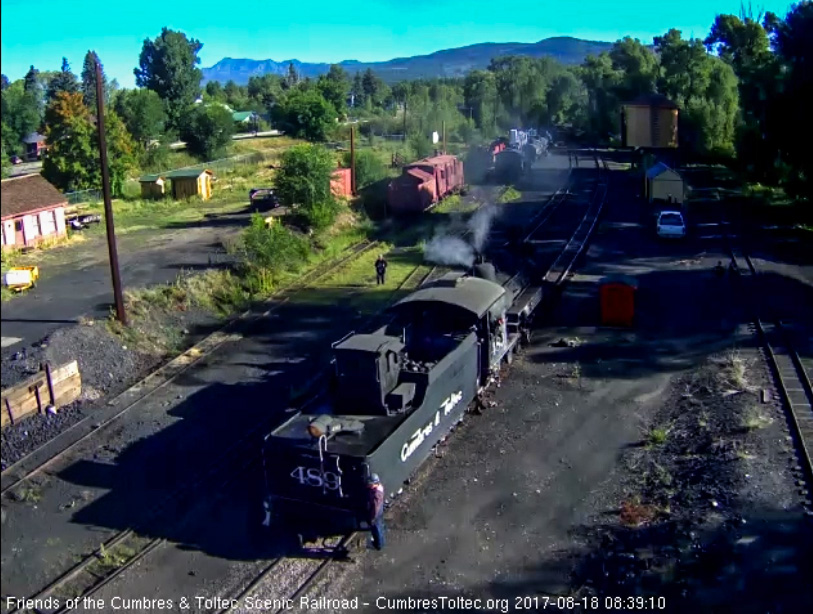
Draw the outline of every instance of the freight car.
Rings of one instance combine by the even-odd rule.
[[[461,418],[466,408],[494,377],[503,361],[510,361],[513,351],[527,334],[528,318],[541,300],[541,288],[530,285],[517,275],[500,284],[493,266],[487,263],[475,266],[475,274],[452,273],[423,286],[391,308],[389,323],[370,334],[350,334],[334,344],[331,388],[265,437],[263,456],[267,493],[264,502],[265,524],[295,529],[298,534],[312,535],[311,531],[350,531],[365,528],[366,481],[373,472],[380,476],[389,499],[393,497]]]
[[[436,204],[449,195],[462,190],[464,186],[463,164],[457,157],[444,154],[417,161],[403,167],[402,175],[392,181],[388,188],[388,202],[391,212],[398,214],[420,213]]]

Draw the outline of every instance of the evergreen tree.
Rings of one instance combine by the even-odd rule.
[[[96,64],[102,65],[95,51],[89,50],[84,58],[83,69],[81,75],[81,88],[84,102],[94,113],[97,108],[96,91]],[[105,104],[109,104],[109,98],[110,94],[106,76],[102,67],[101,73],[102,83],[102,89],[104,93],[104,97]]]
[[[57,93],[61,92],[72,93],[78,92],[80,88],[77,78],[73,73],[66,58],[62,57],[61,71],[50,81],[47,92],[47,98],[49,102],[54,99]]]

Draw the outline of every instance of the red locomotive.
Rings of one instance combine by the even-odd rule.
[[[390,182],[388,192],[388,201],[391,212],[398,214],[419,213],[436,204],[445,197],[462,189],[464,184],[463,164],[457,157],[450,155],[439,155],[417,161],[403,167],[402,175]]]

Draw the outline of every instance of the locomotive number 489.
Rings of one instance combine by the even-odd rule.
[[[326,488],[330,490],[337,490],[341,485],[341,479],[338,474],[328,471],[323,472],[319,469],[314,467],[308,468],[299,465],[290,475],[302,485],[306,485],[316,488]]]

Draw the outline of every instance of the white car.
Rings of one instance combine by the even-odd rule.
[[[687,233],[685,221],[682,214],[676,211],[664,211],[659,214],[656,226],[657,236],[663,238],[684,238]]]

